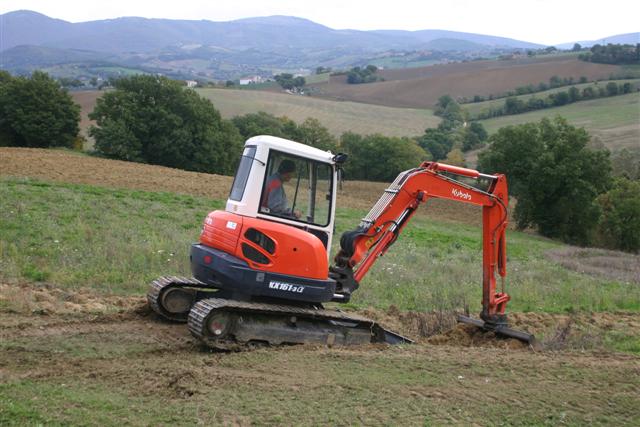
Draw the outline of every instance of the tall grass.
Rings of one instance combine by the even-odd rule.
[[[177,194],[101,188],[83,185],[55,184],[29,180],[1,179],[0,184],[0,277],[6,280],[48,281],[63,287],[90,287],[118,294],[144,294],[148,281],[165,274],[189,275],[188,251],[190,243],[197,240],[203,219],[209,211],[223,206],[221,201]],[[481,231],[478,227],[433,221],[424,216],[417,216],[395,244],[365,277],[350,304],[357,307],[388,307],[392,305],[404,310],[444,310],[469,308],[473,312],[480,310],[481,290]],[[544,258],[545,251],[560,246],[548,240],[522,233],[508,232],[508,269],[507,290],[512,296],[510,310],[555,312],[585,310],[595,311],[640,310],[640,289],[637,285],[600,279],[570,271]],[[366,211],[357,209],[339,209],[337,217],[337,237],[345,230],[354,228]]]

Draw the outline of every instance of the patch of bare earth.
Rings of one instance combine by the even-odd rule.
[[[126,297],[103,294],[90,289],[73,290],[60,288],[51,283],[0,283],[0,312],[5,312],[2,333],[5,337],[19,335],[62,334],[75,331],[87,333],[104,329],[104,324],[128,322],[134,325],[140,322],[170,324],[159,319],[149,310],[145,296]],[[389,329],[408,337],[420,344],[475,347],[528,348],[525,344],[513,339],[504,339],[469,325],[456,323],[457,313],[450,311],[416,312],[399,310],[392,305],[387,311],[371,308],[355,311],[355,314],[369,318]],[[640,333],[640,313],[584,313],[562,314],[538,313],[510,313],[509,317],[510,327],[532,333],[540,338],[536,349],[583,348],[585,343],[581,341],[586,335],[594,337],[602,336],[605,332]],[[591,342],[588,348],[594,348],[597,343]]]
[[[473,328],[457,325],[437,333],[430,321],[445,329],[450,319],[434,313],[365,310],[358,313],[376,318],[388,326],[417,339],[417,344],[408,346],[369,345],[349,348],[313,346],[267,348],[241,353],[207,352],[189,333],[185,325],[162,321],[145,309],[140,298],[113,297],[81,291],[63,291],[53,286],[2,283],[0,290],[3,301],[18,294],[29,294],[31,313],[0,306],[0,382],[11,385],[20,382],[112,390],[154,404],[144,410],[157,411],[157,405],[195,402],[220,423],[242,416],[242,424],[248,425],[286,409],[277,396],[293,396],[309,405],[309,412],[299,415],[296,424],[322,424],[322,410],[312,407],[318,396],[329,394],[357,408],[373,396],[378,396],[366,405],[369,424],[377,419],[392,423],[387,401],[397,404],[413,401],[404,417],[416,424],[421,418],[435,416],[439,423],[469,424],[472,419],[478,420],[478,411],[499,401],[507,411],[526,409],[533,415],[566,412],[574,420],[590,419],[598,413],[630,420],[639,415],[628,403],[637,386],[640,364],[637,356],[598,350],[576,351],[577,347],[559,345],[542,351],[532,350],[512,340],[498,340]],[[548,328],[569,336],[574,333],[564,325],[568,316],[513,314],[511,318],[515,327]],[[593,315],[578,317],[574,324],[593,324],[595,329],[617,327],[640,329],[639,315]],[[72,300],[84,308],[69,310],[64,305],[64,300]],[[249,413],[241,399],[251,407],[251,402],[266,399]],[[90,303],[101,299],[105,310],[99,313]],[[349,411],[350,423],[365,422]],[[42,304],[47,300],[56,308],[47,311]],[[434,416],[434,406],[449,408]],[[219,396],[233,396],[220,403]],[[455,411],[462,406],[468,415]]]
[[[556,262],[568,269],[575,271],[613,280],[636,284],[640,285],[640,255],[602,249],[573,247],[569,246],[562,246],[564,247],[550,250],[545,254],[547,258]]]

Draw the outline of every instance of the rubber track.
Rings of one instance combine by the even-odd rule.
[[[189,278],[177,276],[162,276],[151,282],[149,290],[147,294],[147,300],[149,305],[155,313],[169,320],[180,322],[187,322],[187,316],[173,315],[163,310],[160,304],[160,298],[162,291],[170,287],[206,289],[216,289],[202,282],[201,282],[194,278]]]
[[[366,323],[372,330],[377,325],[370,319],[356,315],[350,316],[342,312],[330,310],[304,308],[286,305],[269,304],[248,302],[215,298],[209,298],[197,302],[192,308],[189,314],[188,327],[192,335],[208,346],[219,349],[226,350],[242,348],[242,345],[234,341],[228,340],[208,340],[205,334],[206,328],[205,321],[211,311],[223,309],[231,311],[246,313],[287,315],[299,317],[310,318],[317,320],[331,320],[357,322]]]

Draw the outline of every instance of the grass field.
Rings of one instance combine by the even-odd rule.
[[[299,123],[310,117],[316,118],[336,136],[348,131],[364,134],[380,133],[389,136],[415,136],[423,134],[427,127],[436,127],[440,120],[431,110],[394,108],[349,102],[334,102],[306,96],[293,95],[269,91],[253,90],[213,89],[198,89],[197,91],[204,97],[210,100],[225,118],[264,111],[277,116],[286,116]],[[95,106],[96,100],[103,93],[98,91],[83,91],[70,94],[81,107],[81,131],[86,137],[90,123],[88,116]]]
[[[277,116],[286,116],[299,123],[310,117],[316,118],[334,134],[338,136],[345,132],[350,131],[362,134],[379,133],[390,136],[410,136],[421,135],[427,127],[436,127],[440,119],[432,114],[432,110],[410,109],[404,109],[369,105],[350,102],[336,102],[318,99],[312,97],[259,91],[243,91],[216,89],[198,89],[198,93],[210,100],[221,112],[224,117],[229,118],[239,115],[264,111]]]
[[[5,205],[0,217],[3,226],[0,253],[3,274],[8,277],[36,281],[49,281],[65,287],[87,287],[118,294],[143,294],[149,281],[163,273],[189,275],[188,249],[191,242],[196,241],[203,219],[209,211],[224,205],[222,201],[175,194],[110,189],[72,184],[52,184],[38,181],[4,180],[0,190]],[[402,310],[430,311],[435,309],[454,310],[470,306],[474,313],[480,309],[481,246],[480,231],[477,227],[460,224],[454,226],[418,216],[392,250],[379,262],[353,301],[353,306],[385,309],[392,305]],[[514,301],[512,306],[515,311],[542,311],[546,312],[640,310],[640,289],[614,280],[605,281],[571,272],[547,260],[543,254],[557,244],[526,234],[511,231],[509,250],[512,271],[509,282]],[[362,210],[341,209],[338,216],[337,233],[353,228],[367,212]]]
[[[387,254],[379,260],[345,309],[369,316],[417,340],[411,346],[367,346],[346,349],[311,346],[267,349],[238,353],[211,353],[191,338],[184,325],[160,321],[145,309],[146,282],[161,274],[189,274],[187,248],[197,237],[206,212],[222,206],[222,191],[195,190],[220,181],[218,177],[180,176],[171,170],[75,155],[64,164],[64,152],[53,151],[63,170],[17,156],[15,150],[2,149],[0,158],[31,165],[0,167],[0,393],[0,425],[394,425],[493,424],[520,425],[637,425],[640,421],[637,396],[640,385],[640,281],[637,256],[578,250],[525,233],[508,232],[508,292],[513,296],[509,308],[512,326],[535,333],[541,344],[535,352],[512,340],[498,340],[473,328],[453,324],[453,312],[467,308],[475,315],[480,307],[480,229],[471,222],[451,222],[418,215]],[[344,208],[337,210],[337,234],[354,226],[366,210],[343,195]],[[588,274],[577,272],[594,254],[604,265]],[[47,150],[17,150],[45,158]],[[88,180],[94,170],[92,185],[64,182]],[[139,190],[154,185],[172,192]],[[38,171],[38,179],[25,178]]]
[[[500,98],[481,102],[463,104],[462,107],[474,117],[483,112],[492,109],[500,108],[504,105],[506,98]],[[532,94],[530,94],[515,96],[515,98],[521,100],[526,103],[531,98],[545,99],[552,94],[564,91],[568,91],[571,86],[564,86]],[[597,90],[600,88],[605,88],[610,81],[603,81],[596,83],[588,83],[572,85],[581,91],[585,88],[591,87]],[[628,80],[613,80],[612,82],[618,84],[631,83],[634,87],[634,92],[640,83],[640,79],[630,79]]]
[[[565,106],[535,111],[523,114],[500,117],[481,121],[489,133],[495,133],[500,127],[538,121],[544,117],[552,117],[559,115],[567,119],[572,125],[586,128],[592,136],[598,137],[606,147],[613,151],[625,148],[637,148],[640,140],[640,92],[630,94],[581,102]]]

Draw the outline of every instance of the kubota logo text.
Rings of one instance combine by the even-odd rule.
[[[270,281],[269,286],[270,289],[273,289],[285,291],[298,293],[302,293],[304,289],[304,287],[302,286],[298,286],[287,283],[275,281]]]
[[[452,192],[453,196],[463,199],[467,200],[471,200],[472,196],[469,193],[455,189],[452,189]]]

